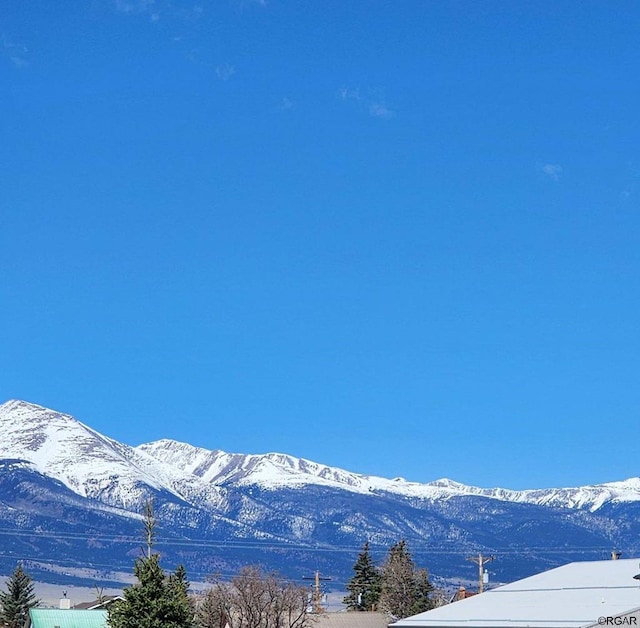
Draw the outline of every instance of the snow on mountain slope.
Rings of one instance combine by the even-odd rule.
[[[553,507],[576,508],[583,508],[594,512],[607,503],[619,503],[640,501],[640,477],[634,477],[626,480],[572,488],[546,489],[529,490],[514,492],[516,497],[508,501],[518,501]],[[499,489],[495,489],[496,497],[503,498]]]
[[[366,494],[374,494],[378,492],[394,493],[402,496],[432,499],[445,498],[453,495],[468,494],[473,488],[452,482],[448,485],[439,483],[427,484],[412,483],[399,478],[394,480],[359,474],[281,453],[253,454],[237,454],[216,450],[212,451],[167,439],[139,445],[136,449],[176,467],[183,472],[197,475],[205,481],[220,485],[231,484],[241,486],[257,485],[271,490],[312,485],[331,487]],[[474,489],[479,492],[484,489]]]
[[[455,491],[459,494],[474,495],[496,499],[509,502],[526,503],[552,507],[586,509],[594,512],[606,503],[616,503],[640,501],[640,478],[636,477],[627,480],[572,488],[531,489],[518,491],[500,488],[485,489],[463,485],[449,480],[440,480],[430,483],[429,486],[437,486]]]
[[[270,490],[287,487],[300,487],[310,485],[331,487],[364,494],[389,493],[409,498],[431,500],[440,500],[460,496],[476,496],[511,502],[527,503],[554,507],[583,508],[595,511],[607,502],[621,502],[640,501],[640,478],[634,478],[624,481],[576,488],[540,489],[517,491],[502,488],[486,489],[461,484],[447,479],[443,479],[424,484],[409,482],[401,478],[391,480],[374,476],[362,475],[283,454],[271,453],[260,455],[231,454],[218,450],[212,451],[168,439],[140,445],[136,449],[173,466],[186,473],[196,475],[206,482],[218,485],[234,484],[241,486],[257,485]]]
[[[240,485],[258,484],[266,488],[272,488],[298,486],[312,483],[320,485],[351,489],[360,492],[368,492],[368,484],[364,476],[284,454],[272,453],[259,455],[232,454],[219,450],[211,451],[168,439],[141,445],[135,449],[175,466],[184,472],[194,474],[206,481],[221,485],[230,483]]]
[[[213,451],[166,439],[131,447],[104,436],[68,415],[22,401],[10,401],[0,405],[0,458],[26,460],[37,470],[62,482],[77,494],[120,507],[131,507],[139,504],[148,490],[166,491],[176,498],[200,508],[224,510],[226,503],[226,490],[236,486],[242,487],[257,486],[269,490],[315,486],[345,490],[373,497],[392,494],[405,499],[435,501],[464,496],[475,496],[504,501],[595,511],[607,503],[640,501],[640,478],[585,487],[515,491],[501,488],[487,489],[465,485],[446,479],[423,484],[398,478],[392,480],[374,476],[363,475],[284,454],[274,453],[259,455],[232,454],[217,450]]]
[[[140,502],[146,488],[169,491],[181,498],[171,487],[172,468],[165,468],[160,462],[102,435],[70,416],[28,402],[12,400],[0,405],[0,458],[25,460],[39,472],[60,481],[78,495],[99,500],[106,504],[127,508]]]

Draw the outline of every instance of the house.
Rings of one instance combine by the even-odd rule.
[[[640,565],[638,559],[625,559],[571,563],[491,590],[487,592],[395,622],[392,626],[396,628],[579,628],[617,627],[640,628]]]
[[[454,602],[469,598],[478,594],[477,592],[473,592],[466,590],[465,586],[460,586],[459,588],[453,595],[448,602]]]
[[[34,608],[29,610],[29,617],[28,628],[106,628],[107,614],[105,610],[50,609],[44,609]]]

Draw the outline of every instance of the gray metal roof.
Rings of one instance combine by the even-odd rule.
[[[485,593],[401,620],[392,625],[398,628],[450,628],[463,626],[467,628],[579,628],[596,625],[600,617],[613,617],[633,612],[640,609],[640,582],[633,578],[640,570],[640,559],[628,559],[572,563],[489,591]]]
[[[390,620],[386,614],[378,612],[363,612],[351,611],[349,612],[339,612],[325,613],[314,615],[314,622],[311,628],[387,628]]]

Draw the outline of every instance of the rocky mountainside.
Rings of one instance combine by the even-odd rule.
[[[0,515],[4,522],[0,530],[10,549],[0,561],[31,560],[36,570],[54,569],[57,578],[87,564],[98,573],[125,567],[139,548],[139,514],[146,499],[154,497],[161,525],[160,548],[170,562],[185,561],[195,574],[234,570],[240,564],[259,561],[285,571],[321,569],[343,582],[363,542],[368,539],[381,558],[389,544],[406,537],[418,561],[445,578],[472,576],[473,566],[464,560],[468,553],[480,550],[503,557],[495,563],[499,579],[508,580],[568,560],[606,557],[613,547],[624,549],[628,555],[638,552],[640,478],[576,488],[516,491],[473,487],[443,479],[425,484],[367,476],[278,453],[250,455],[211,451],[167,439],[132,447],[102,435],[68,415],[22,401],[10,401],[0,405]]]

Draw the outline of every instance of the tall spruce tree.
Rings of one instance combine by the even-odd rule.
[[[0,624],[8,628],[21,628],[24,626],[29,613],[29,609],[35,607],[39,602],[35,595],[33,582],[31,578],[23,569],[21,564],[18,564],[9,578],[6,582],[7,592],[0,592]]]
[[[371,558],[369,545],[366,541],[353,567],[354,574],[346,586],[348,594],[343,601],[349,611],[371,611],[377,608],[381,590],[381,574]]]
[[[391,547],[387,558],[382,568],[382,588],[380,598],[380,608],[397,619],[404,618],[428,610],[433,606],[430,594],[433,588],[428,578],[428,573],[426,569],[417,569],[404,539]]]
[[[152,547],[155,536],[156,521],[152,504],[148,503],[145,508],[144,521],[144,529],[146,545],[146,554],[135,561],[134,572],[138,582],[124,590],[122,601],[117,602],[108,608],[107,624],[112,628],[194,628],[194,610],[187,594],[189,586],[184,568],[180,565],[173,574],[167,576],[160,566],[158,553],[152,553]]]
[[[152,554],[152,556],[137,559],[133,570],[138,582],[124,590],[123,595],[124,599],[109,607],[107,624],[113,628],[192,628],[194,624],[194,612],[187,595],[188,583],[184,577],[184,570],[167,577],[159,563],[159,554]]]

